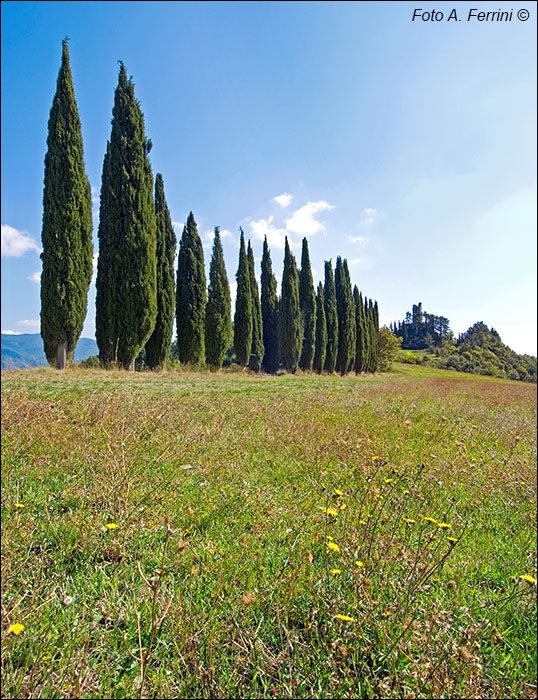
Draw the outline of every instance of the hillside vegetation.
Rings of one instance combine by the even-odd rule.
[[[2,373],[2,681],[4,697],[60,698],[289,697],[295,698],[406,697],[535,697],[536,682],[536,386],[400,364],[397,372],[380,376],[252,375],[242,372],[203,373],[135,373],[74,369],[62,374],[49,369]]]

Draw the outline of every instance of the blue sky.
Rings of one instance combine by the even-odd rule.
[[[82,124],[86,167],[94,197],[94,250],[96,254],[101,169],[110,127],[119,60],[124,61],[144,113],[147,136],[153,140],[152,168],[163,175],[166,195],[178,238],[190,210],[194,213],[209,262],[213,227],[221,226],[229,282],[236,282],[239,225],[252,241],[256,258],[260,258],[264,233],[268,235],[275,273],[281,279],[284,235],[288,235],[299,260],[302,236],[308,237],[315,282],[322,280],[324,259],[348,258],[353,283],[379,303],[382,324],[402,318],[420,300],[425,310],[448,317],[456,334],[479,320],[497,329],[505,343],[522,353],[536,354],[536,5],[532,3],[438,3],[434,7],[445,14],[441,22],[411,20],[417,4],[405,2],[1,2],[2,332],[39,332],[39,286],[43,175],[48,119],[60,63],[62,38],[68,37],[75,92]],[[511,22],[466,20],[472,9],[514,11]],[[91,285],[84,336],[94,337],[95,287]],[[530,19],[520,22],[515,12],[527,7]],[[446,21],[454,6],[461,21]]]

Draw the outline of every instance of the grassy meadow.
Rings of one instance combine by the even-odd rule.
[[[2,373],[2,695],[11,698],[274,698],[528,698],[536,696],[536,386],[398,364],[394,373],[371,377],[302,375],[271,377],[234,373],[139,373],[38,369]]]

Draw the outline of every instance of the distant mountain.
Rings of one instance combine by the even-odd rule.
[[[43,342],[40,334],[22,334],[18,335],[6,334],[1,334],[1,369],[21,369],[44,366],[48,366],[43,347]],[[91,356],[98,354],[98,348],[94,339],[86,338],[80,338],[74,353],[74,361],[78,362]]]

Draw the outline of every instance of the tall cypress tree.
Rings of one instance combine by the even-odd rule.
[[[253,251],[249,240],[248,242],[247,253],[247,257],[249,265],[249,271],[251,290],[252,308],[253,330],[252,341],[249,362],[248,364],[249,368],[256,372],[260,371],[264,353],[263,336],[262,319],[259,290],[255,275],[255,267]]]
[[[178,255],[176,306],[176,320],[178,344],[178,355],[180,362],[200,366],[205,363],[205,324],[206,302],[206,285],[203,250],[202,242],[197,232],[197,226],[191,210],[183,230]]]
[[[115,93],[111,136],[104,159],[99,230],[100,252],[98,264],[96,311],[96,337],[100,352],[101,361],[105,364],[116,361],[127,369],[134,369],[134,358],[150,336],[155,326],[157,311],[156,217],[153,195],[153,179],[148,156],[152,143],[146,138],[142,112],[135,97],[132,79],[128,80],[125,68],[121,62],[118,84]]]
[[[220,235],[219,227],[215,227],[213,250],[210,266],[208,295],[205,320],[205,341],[206,363],[213,368],[222,368],[223,361],[232,339],[231,310],[231,302],[229,284],[225,267]]]
[[[336,363],[338,348],[338,319],[334,278],[333,274],[331,261],[325,261],[325,273],[324,294],[325,310],[327,329],[327,346],[325,364],[325,370],[330,373],[334,372]]]
[[[365,326],[365,372],[373,372],[373,366],[374,362],[373,353],[374,352],[373,345],[373,332],[372,305],[371,301],[365,296],[364,304]]]
[[[278,323],[277,312],[278,304],[277,285],[276,280],[272,271],[272,264],[266,236],[264,240],[261,268],[261,306],[263,335],[264,355],[262,365],[265,371],[269,373],[275,373],[279,366],[278,337]]]
[[[314,358],[313,363],[313,369],[320,374],[324,368],[327,344],[327,332],[323,286],[320,281],[317,288],[316,303],[316,341]]]
[[[302,243],[301,268],[299,274],[299,296],[303,337],[302,350],[299,365],[303,370],[312,370],[315,349],[316,333],[316,294],[314,288],[307,240],[305,236]]]
[[[287,237],[285,243],[285,252],[280,304],[279,309],[279,347],[281,359],[285,369],[293,374],[297,369],[302,347],[302,338],[301,319],[299,303],[299,282],[297,268],[294,256],[291,254]]]
[[[155,183],[155,199],[157,246],[157,316],[154,331],[146,343],[145,349],[147,365],[151,368],[159,368],[163,366],[170,352],[175,305],[175,289],[174,268],[176,244],[176,237],[165,197],[163,180],[162,175],[158,172]]]
[[[355,312],[351,289],[349,274],[347,267],[347,261],[342,262],[340,255],[337,259],[335,274],[335,289],[337,306],[338,324],[338,349],[335,369],[343,375],[347,373],[353,362],[355,355],[356,345]]]
[[[234,345],[235,353],[240,364],[245,368],[250,358],[252,342],[252,331],[253,327],[252,300],[249,266],[244,239],[244,234],[242,228],[240,228],[240,248],[238,269],[236,275],[237,284],[236,301],[236,305],[234,319]]]
[[[366,353],[365,342],[364,305],[363,304],[362,295],[356,286],[354,288],[353,295],[355,308],[356,330],[356,348],[354,369],[357,374],[364,371],[365,355]]]
[[[92,242],[91,189],[84,167],[82,133],[72,81],[68,50],[68,40],[64,38],[61,66],[58,74],[56,92],[50,112],[48,126],[47,151],[45,159],[42,234],[43,251],[41,257],[43,264],[41,279],[41,334],[47,359],[59,369],[64,369],[67,358],[71,358],[82,330],[87,308],[87,295],[92,273]]]

